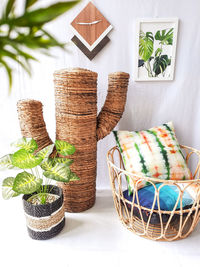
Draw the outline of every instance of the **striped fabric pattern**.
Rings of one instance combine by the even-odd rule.
[[[113,131],[118,146],[122,155],[123,160],[126,171],[130,172],[134,172],[150,177],[167,180],[167,179],[178,180],[192,179],[192,175],[186,163],[185,159],[175,135],[173,124],[171,121],[161,126],[152,128],[148,130],[140,131]],[[128,177],[127,178],[129,188],[129,192],[133,190],[134,185],[132,180]],[[140,181],[138,185],[138,189],[148,185],[145,181]]]

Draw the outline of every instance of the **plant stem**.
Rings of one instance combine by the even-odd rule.
[[[152,74],[151,66],[149,61],[145,62],[148,64],[146,65],[145,66],[146,70],[147,68],[148,73],[148,77],[153,77],[153,72]]]
[[[40,177],[39,171],[36,165],[35,169],[37,178],[41,178]]]
[[[50,188],[49,193],[52,191],[55,186],[56,185],[52,185],[51,190]]]
[[[52,165],[54,165],[55,161],[55,157],[56,158],[58,154],[57,150],[54,158],[53,157],[53,161]]]

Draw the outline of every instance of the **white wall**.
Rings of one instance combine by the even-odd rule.
[[[94,3],[115,28],[109,35],[111,42],[91,61],[73,44],[69,42],[69,53],[56,49],[51,51],[57,58],[50,58],[39,55],[40,63],[33,63],[33,77],[29,78],[19,66],[16,70],[12,94],[8,98],[7,93],[5,73],[0,69],[0,156],[6,153],[11,142],[20,136],[20,132],[17,118],[16,107],[17,100],[23,98],[32,98],[41,100],[44,105],[44,116],[50,136],[54,139],[55,133],[53,72],[58,69],[68,67],[83,67],[98,72],[98,108],[102,106],[106,95],[107,87],[107,77],[109,73],[119,70],[129,72],[131,76],[126,109],[123,117],[118,125],[119,129],[138,130],[147,128],[173,120],[180,143],[200,148],[200,74],[200,38],[199,23],[200,1],[195,0],[95,0]],[[179,17],[179,28],[175,74],[175,80],[171,82],[133,82],[135,52],[135,20],[142,17]],[[48,25],[48,29],[61,41],[70,41],[72,34],[69,27],[70,23],[86,3],[85,1],[52,23]],[[98,188],[109,187],[109,182],[106,161],[106,151],[114,145],[112,134],[98,143],[98,171],[97,184]],[[41,0],[42,5],[54,1]],[[5,173],[0,173],[0,177],[4,177]]]

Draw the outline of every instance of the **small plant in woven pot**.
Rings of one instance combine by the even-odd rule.
[[[12,144],[18,150],[13,153],[3,156],[0,160],[0,165],[1,169],[14,169],[20,172],[14,177],[8,177],[3,180],[2,187],[2,195],[4,199],[9,199],[23,194],[23,202],[29,235],[34,239],[48,239],[58,234],[62,229],[64,227],[65,221],[62,189],[54,185],[49,184],[51,180],[67,183],[79,179],[76,174],[71,171],[70,166],[73,161],[65,156],[72,155],[75,151],[75,147],[67,142],[59,140],[55,140],[55,144],[51,144],[39,151],[37,143],[34,139],[28,138],[23,138]],[[53,152],[54,146],[57,149]],[[58,154],[64,157],[57,157]]]

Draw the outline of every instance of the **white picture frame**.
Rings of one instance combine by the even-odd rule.
[[[174,78],[175,63],[176,53],[176,49],[178,30],[178,18],[145,18],[141,19],[138,19],[136,23],[136,49],[135,66],[134,81],[172,81]],[[151,47],[153,42],[153,48]]]

